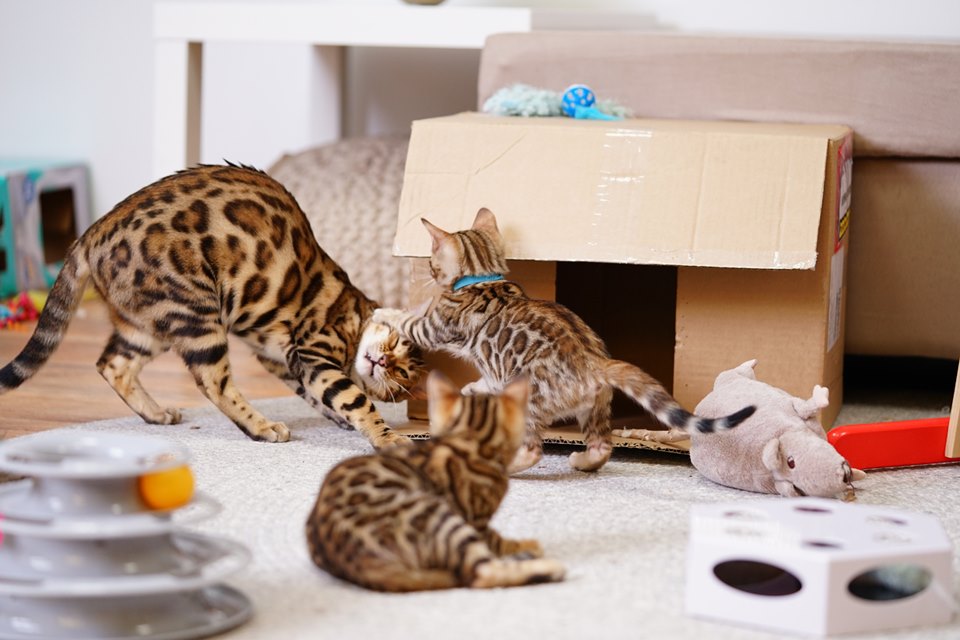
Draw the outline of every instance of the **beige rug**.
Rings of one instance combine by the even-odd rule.
[[[689,618],[683,612],[685,554],[690,506],[702,503],[761,500],[767,497],[718,486],[704,479],[679,455],[636,450],[618,452],[602,472],[590,475],[571,471],[565,458],[569,450],[553,447],[538,466],[512,481],[510,491],[493,524],[507,536],[539,538],[548,554],[566,564],[569,578],[564,583],[491,591],[458,590],[402,595],[372,593],[339,581],[315,568],[307,558],[302,527],[325,471],[342,458],[370,451],[359,434],[341,430],[321,418],[298,398],[256,402],[269,417],[283,420],[292,428],[293,441],[283,444],[255,443],[213,410],[187,410],[183,425],[150,427],[134,417],[88,424],[84,428],[164,435],[190,448],[199,488],[223,502],[224,512],[197,528],[244,541],[253,551],[252,564],[228,581],[251,597],[256,609],[252,621],[226,635],[231,639],[310,639],[469,638],[505,640],[615,638],[772,640],[783,636]],[[876,472],[859,484],[858,501],[867,504],[889,505],[932,513],[941,520],[955,542],[960,541],[960,511],[952,501],[960,492],[960,466],[945,466]],[[948,626],[855,637],[947,640],[960,637],[960,620]],[[404,414],[388,404],[383,409],[389,421],[400,421]],[[955,578],[953,593],[960,593],[960,571]]]

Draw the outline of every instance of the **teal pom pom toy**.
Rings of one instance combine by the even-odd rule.
[[[585,119],[619,120],[630,115],[628,110],[610,100],[598,101],[593,91],[585,85],[579,84],[572,85],[563,94],[522,84],[517,84],[499,89],[483,104],[483,111],[497,115],[518,116],[566,116]]]

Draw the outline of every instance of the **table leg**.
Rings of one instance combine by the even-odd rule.
[[[308,142],[313,145],[324,144],[340,139],[344,124],[342,114],[344,99],[344,66],[345,62],[344,47],[338,46],[322,46],[318,45],[313,47],[313,53],[310,66],[310,89],[311,105]]]
[[[178,40],[159,40],[155,43],[154,56],[154,136],[153,165],[155,179],[200,162],[200,127],[202,56],[202,44]]]
[[[945,451],[945,456],[951,458],[960,458],[960,435],[958,425],[960,421],[960,366],[958,366],[958,373],[957,382],[955,388],[948,428]]]

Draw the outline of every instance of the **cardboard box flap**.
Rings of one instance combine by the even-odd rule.
[[[822,206],[828,141],[848,135],[848,128],[837,126],[646,120],[607,122],[551,118],[509,118],[468,113],[413,122],[394,250],[395,255],[428,257],[430,241],[419,220],[422,216],[446,230],[468,229],[478,208],[489,207],[497,216],[510,258],[519,259],[810,270],[816,263],[817,232]]]

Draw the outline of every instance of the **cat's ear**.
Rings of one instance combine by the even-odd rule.
[[[432,241],[432,253],[436,253],[443,240],[453,235],[445,231],[434,225],[424,218],[420,218],[422,223],[430,234]]]
[[[499,234],[499,230],[497,224],[495,216],[491,210],[483,206],[477,213],[475,219],[471,228],[475,230],[484,230],[493,232]]]
[[[505,386],[501,394],[501,401],[507,398],[508,402],[501,402],[501,422],[500,427],[506,435],[511,451],[515,452],[521,445],[525,436],[527,417],[527,405],[530,393],[530,385],[527,376],[522,376],[514,379]]]
[[[530,391],[530,386],[528,378],[524,375],[514,379],[504,387],[502,395],[511,399],[521,407],[525,407],[529,399]]]
[[[426,382],[427,392],[429,424],[431,436],[440,436],[451,423],[451,416],[456,410],[456,405],[461,399],[460,390],[449,378],[438,370],[432,370],[429,375]]]

